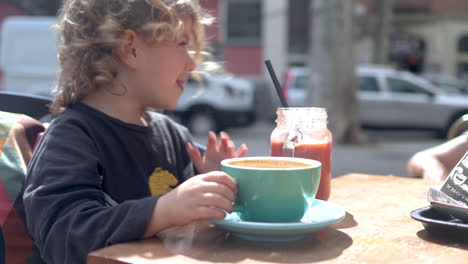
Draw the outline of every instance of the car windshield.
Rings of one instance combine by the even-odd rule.
[[[425,78],[442,91],[446,93],[466,93],[468,90],[468,88],[463,80],[460,79],[455,77],[446,75],[441,75],[427,74],[422,76],[425,77]]]
[[[392,92],[400,93],[417,94],[430,94],[430,92],[429,92],[423,88],[415,84],[408,81],[391,77],[387,77],[387,82],[389,87]]]
[[[456,83],[446,82],[441,82],[433,81],[433,85],[434,84],[443,91],[447,93],[459,93],[464,91],[464,90],[463,86]]]

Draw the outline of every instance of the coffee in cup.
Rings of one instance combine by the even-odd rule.
[[[249,157],[226,159],[221,162],[222,170],[232,177],[237,182],[238,188],[238,192],[237,197],[234,203],[234,210],[242,220],[246,221],[265,222],[298,222],[304,215],[314,198],[319,185],[321,165],[319,161],[309,159],[290,157],[275,157],[266,156],[262,157]]]

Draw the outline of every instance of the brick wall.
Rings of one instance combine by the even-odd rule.
[[[206,36],[208,40],[208,41],[212,42],[217,43],[221,41],[221,36],[219,36],[220,26],[220,5],[219,0],[212,0],[206,1],[200,1],[200,5],[215,19],[213,24],[207,27],[206,30]]]
[[[468,17],[468,1],[464,0],[432,0],[432,9],[435,15],[436,14],[466,14]]]
[[[429,13],[431,12],[432,0],[395,0],[394,3],[394,11],[397,13]]]

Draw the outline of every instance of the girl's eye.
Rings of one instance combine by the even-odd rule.
[[[186,46],[189,44],[187,42],[183,41],[178,44],[180,46]]]

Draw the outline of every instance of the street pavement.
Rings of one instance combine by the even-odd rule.
[[[432,132],[426,131],[404,130],[387,130],[365,129],[364,132],[373,143],[362,145],[353,145],[333,144],[332,151],[332,175],[335,177],[350,173],[361,173],[400,176],[406,176],[406,162],[417,151],[442,143],[443,139],[436,139]],[[237,146],[244,142],[249,148],[248,156],[254,156],[269,155],[269,139],[271,132],[275,126],[274,122],[260,121],[252,125],[247,127],[227,129],[227,131]],[[195,140],[202,144],[206,144],[206,137],[196,136]]]

